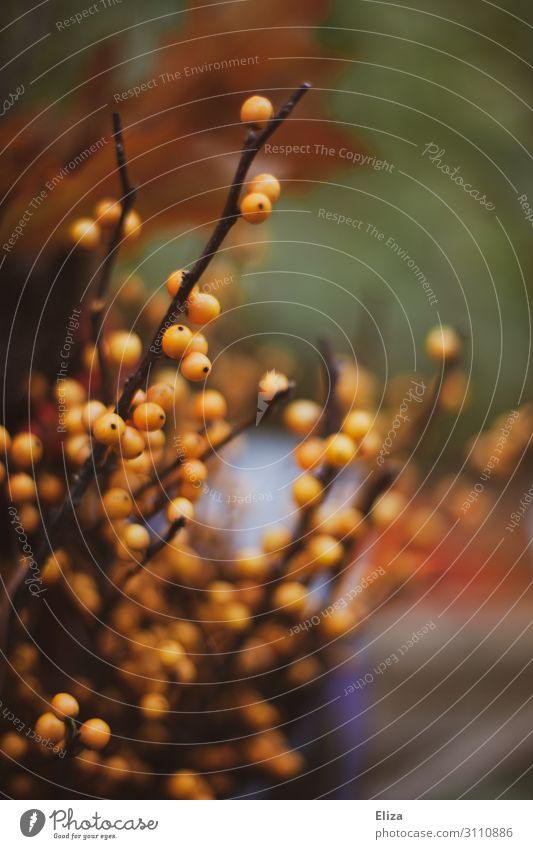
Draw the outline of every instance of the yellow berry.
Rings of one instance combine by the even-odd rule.
[[[263,124],[273,116],[274,112],[273,105],[269,99],[263,96],[255,95],[245,100],[241,107],[240,118],[243,123]]]
[[[337,565],[343,557],[343,549],[341,545],[333,536],[326,534],[317,534],[312,537],[309,542],[307,548],[310,557],[314,561],[312,565],[316,567],[330,568]]]
[[[182,497],[175,497],[168,505],[166,509],[166,516],[168,521],[172,523],[182,518],[189,520],[193,519],[194,515],[194,507],[189,499]]]
[[[300,506],[305,506],[321,497],[323,490],[322,485],[312,474],[304,474],[296,480],[293,486],[292,493],[296,503]]]
[[[108,518],[112,520],[128,518],[133,509],[133,501],[129,494],[125,489],[118,487],[113,487],[104,494],[102,501],[105,512]]]
[[[65,737],[65,725],[53,712],[46,712],[37,719],[34,729],[37,735],[45,740],[56,743]]]
[[[146,402],[135,408],[133,415],[133,423],[140,431],[147,431],[158,430],[164,426],[166,419],[166,415],[164,410],[160,405],[153,402]]]
[[[276,587],[273,596],[273,603],[276,608],[279,608],[281,613],[287,613],[299,616],[303,614],[307,601],[307,591],[305,585],[295,581],[284,581]]]
[[[343,432],[356,442],[362,440],[369,432],[372,426],[373,420],[372,415],[365,410],[352,410],[346,417],[343,423],[342,428]]]
[[[187,313],[190,320],[193,324],[203,325],[215,319],[219,316],[221,309],[218,299],[212,295],[207,293],[197,292],[199,293],[190,296],[187,302]]]
[[[326,460],[328,464],[335,468],[341,468],[351,462],[355,455],[356,449],[355,443],[347,434],[340,433],[330,435],[326,441]]]
[[[142,228],[142,222],[140,216],[135,210],[131,210],[126,216],[124,221],[123,232],[125,237],[133,239],[136,239],[140,236]]]
[[[176,296],[183,282],[186,273],[186,269],[178,269],[171,273],[167,279],[166,284],[167,290],[170,296],[173,298]]]
[[[309,470],[315,467],[324,460],[324,441],[317,437],[310,437],[296,447],[294,451],[295,460],[300,467],[305,470]]]
[[[64,425],[68,433],[73,436],[83,434],[86,430],[82,421],[83,409],[82,405],[71,408],[65,415],[64,420]]]
[[[95,205],[94,214],[100,227],[105,228],[112,228],[116,226],[121,216],[121,205],[117,200],[110,198],[104,198]]]
[[[96,441],[108,446],[118,445],[126,430],[126,425],[123,419],[115,413],[108,412],[96,419],[91,430]]]
[[[10,454],[13,461],[16,465],[22,468],[30,468],[35,464],[39,463],[43,454],[43,448],[41,440],[34,434],[30,432],[26,432],[15,435],[12,442]]]
[[[68,717],[76,717],[79,712],[79,703],[71,694],[62,692],[55,695],[51,701],[51,706],[55,714],[61,719]]]
[[[77,405],[81,405],[86,399],[87,392],[82,385],[77,380],[67,378],[58,381],[54,389],[54,394],[58,402],[69,409]]]
[[[273,204],[278,200],[281,192],[281,187],[279,182],[274,175],[266,173],[262,173],[253,178],[248,187],[249,193],[260,193],[266,195]]]
[[[269,570],[269,565],[266,557],[264,553],[257,549],[251,547],[238,551],[236,557],[236,567],[237,573],[240,577],[259,581],[263,580],[267,575]]]
[[[193,404],[193,413],[195,417],[203,421],[211,421],[215,419],[224,418],[227,412],[227,404],[223,394],[216,390],[208,389],[194,397]]]
[[[166,640],[161,642],[158,648],[159,657],[163,665],[168,668],[174,668],[179,660],[180,660],[184,657],[185,653],[183,646],[178,642],[174,640]]]
[[[199,353],[207,355],[208,351],[208,343],[206,338],[201,332],[197,332],[193,334],[188,347],[187,353]]]
[[[211,362],[206,356],[200,353],[190,353],[183,358],[180,365],[181,374],[187,379],[193,382],[198,382],[206,379],[211,370]]]
[[[108,724],[103,720],[99,718],[91,718],[82,724],[79,735],[80,742],[85,746],[91,749],[101,750],[108,744],[111,734],[111,730]]]
[[[142,354],[142,343],[140,338],[137,334],[126,331],[115,331],[108,336],[105,341],[105,351],[107,359],[113,366],[129,369],[135,367],[140,359]]]
[[[134,551],[141,551],[149,547],[150,537],[148,530],[142,525],[133,523],[126,526],[122,534],[122,539],[126,547]]]
[[[447,325],[442,325],[434,328],[428,334],[426,338],[426,350],[431,359],[438,363],[445,362],[453,362],[460,356],[462,349],[461,341],[456,331],[451,327]]]
[[[69,232],[70,238],[75,246],[88,250],[92,250],[99,246],[101,239],[101,230],[98,224],[92,218],[82,217],[74,221],[71,226]]]
[[[190,329],[186,326],[182,324],[169,326],[165,331],[162,340],[162,348],[165,355],[173,359],[179,359],[186,351],[193,335]]]
[[[162,407],[166,414],[174,408],[175,395],[174,391],[169,384],[162,382],[158,382],[149,387],[146,396],[146,401],[155,403]]]
[[[36,488],[34,479],[26,473],[20,472],[10,476],[8,482],[10,498],[16,504],[20,504],[25,502],[34,500],[36,497]]]
[[[118,444],[114,449],[117,454],[126,460],[134,459],[140,456],[144,452],[145,444],[142,434],[135,428],[127,424],[125,430]]]
[[[301,436],[306,436],[315,428],[321,416],[322,410],[318,404],[310,400],[297,400],[289,404],[285,410],[284,417],[284,421],[288,428],[294,433]]]
[[[190,459],[183,464],[182,471],[183,477],[187,482],[191,483],[204,482],[207,478],[207,467],[200,459]]]
[[[4,426],[0,425],[0,455],[6,454],[10,449],[12,443],[10,434]]]
[[[265,531],[262,538],[262,547],[264,552],[268,554],[277,554],[282,552],[292,541],[292,535],[290,529],[280,525],[278,526],[272,526]]]
[[[252,224],[258,224],[264,222],[270,215],[272,208],[271,201],[264,193],[255,192],[245,196],[241,201],[240,210],[241,214],[245,221]]]
[[[90,432],[95,421],[106,412],[106,408],[104,404],[97,400],[91,400],[84,405],[81,409],[81,422],[85,430]],[[73,418],[73,422],[75,422],[75,418]],[[71,411],[73,414],[75,411]]]

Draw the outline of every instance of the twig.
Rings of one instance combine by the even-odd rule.
[[[121,206],[121,213],[116,225],[111,234],[97,284],[94,299],[91,306],[91,321],[93,338],[97,353],[102,383],[102,391],[104,403],[109,404],[113,398],[109,371],[107,365],[103,342],[103,316],[106,304],[106,298],[110,283],[114,264],[122,239],[125,219],[134,205],[136,194],[136,187],[130,183],[122,132],[122,126],[119,114],[115,112],[113,116],[113,124],[117,166],[122,189]]]

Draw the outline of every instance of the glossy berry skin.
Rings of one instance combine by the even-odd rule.
[[[131,497],[125,489],[118,487],[113,487],[104,494],[102,501],[105,512],[108,518],[112,520],[128,518],[133,509],[133,502]]]
[[[158,382],[149,387],[146,397],[146,401],[155,403],[162,407],[166,413],[170,412],[173,409],[175,400],[174,391],[169,384],[162,382]]]
[[[187,313],[190,320],[193,324],[203,325],[217,318],[220,314],[221,309],[220,304],[217,298],[207,293],[200,292],[188,298],[187,307]]]
[[[208,343],[206,338],[201,332],[197,332],[193,334],[193,335],[189,345],[187,353],[199,353],[207,355],[208,351]]]
[[[23,472],[10,475],[8,482],[9,494],[12,501],[16,504],[21,504],[25,502],[35,500],[37,492],[33,477]]]
[[[128,548],[137,551],[145,550],[149,545],[150,541],[150,536],[148,531],[143,525],[135,524],[128,524],[125,528],[122,534],[122,538],[124,543]]]
[[[55,695],[51,701],[51,706],[55,714],[61,719],[68,717],[76,717],[79,713],[79,703],[71,694],[62,692]]]
[[[112,198],[104,198],[95,205],[94,214],[99,226],[105,229],[116,227],[121,215],[121,206],[119,202]]]
[[[182,518],[190,521],[194,516],[194,506],[188,499],[181,497],[176,497],[167,505],[166,512],[167,520],[172,523]]]
[[[241,107],[240,118],[243,123],[261,125],[272,118],[274,111],[273,105],[268,98],[258,95],[254,95],[245,100]]]
[[[251,224],[259,224],[264,222],[270,216],[272,209],[272,204],[268,197],[262,193],[256,192],[247,195],[241,200],[240,211],[244,220]]]
[[[222,394],[216,390],[207,389],[202,393],[196,395],[193,402],[193,413],[195,417],[202,421],[210,421],[225,417],[227,413],[227,405],[226,400]]]
[[[83,723],[80,729],[79,738],[81,743],[89,748],[99,750],[103,749],[108,744],[111,734],[111,730],[108,724],[103,720],[99,718],[92,718]]]
[[[135,408],[133,415],[133,423],[140,431],[150,431],[157,430],[163,427],[166,421],[166,416],[165,412],[161,406],[153,402],[146,402]]]
[[[323,440],[317,437],[310,437],[295,448],[294,453],[295,459],[300,468],[307,470],[314,468],[324,460],[324,454],[325,448]]]
[[[142,222],[140,216],[135,210],[131,210],[127,215],[124,221],[123,232],[124,237],[131,239],[136,239],[140,236],[142,228]]]
[[[190,353],[183,358],[180,365],[181,374],[188,380],[194,382],[198,382],[206,379],[211,370],[211,362],[206,356],[200,353]]]
[[[97,400],[91,400],[85,404],[81,410],[81,422],[85,431],[91,431],[93,425],[97,418],[98,418],[106,413],[106,408],[104,404]]]
[[[126,430],[126,425],[123,419],[115,413],[106,413],[94,421],[92,432],[96,441],[108,446],[114,446],[118,445]]]
[[[178,269],[171,273],[167,279],[166,284],[167,290],[170,296],[173,298],[176,296],[183,282],[186,273],[186,269]]]
[[[75,220],[70,227],[69,234],[71,240],[75,247],[87,250],[94,250],[100,245],[101,239],[101,230],[98,224],[91,218],[86,217]]]
[[[21,468],[27,469],[32,468],[33,465],[39,463],[42,458],[43,452],[43,448],[41,440],[34,434],[30,432],[26,432],[15,435],[12,442],[10,454],[11,458],[15,464]]]
[[[281,187],[279,182],[275,176],[271,174],[265,173],[264,174],[260,174],[253,178],[248,187],[249,193],[260,193],[266,195],[272,203],[275,203],[279,198],[281,191]]]
[[[192,332],[188,327],[182,324],[169,326],[163,334],[162,343],[162,349],[166,356],[173,359],[177,359],[181,358],[187,349],[192,338]]]
[[[285,423],[292,432],[301,436],[305,436],[312,432],[318,423],[320,419],[322,411],[318,404],[310,400],[301,399],[290,403],[285,409],[284,418]]]
[[[45,740],[56,743],[65,737],[65,725],[53,712],[46,712],[37,719],[34,729],[37,735]]]
[[[145,444],[142,434],[134,427],[130,425],[126,425],[124,433],[120,439],[119,443],[114,449],[116,454],[123,459],[128,460],[134,459],[140,456],[144,452]]]

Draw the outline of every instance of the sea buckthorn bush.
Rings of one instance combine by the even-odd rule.
[[[314,397],[302,397],[290,373],[257,361],[250,370],[233,360],[225,373],[222,353],[219,380],[209,354],[222,306],[216,292],[201,289],[221,244],[232,229],[266,222],[283,189],[277,175],[253,172],[255,156],[309,89],[304,83],[278,112],[262,94],[246,99],[239,115],[246,128],[244,145],[227,201],[204,252],[187,267],[171,269],[163,286],[166,309],[148,335],[126,326],[127,307],[141,308],[147,296],[142,280],[132,275],[121,289],[113,323],[106,314],[116,253],[122,242],[142,237],[142,221],[136,208],[118,115],[114,117],[121,196],[115,197],[109,185],[92,213],[70,222],[67,235],[73,250],[104,255],[79,371],[53,387],[38,371],[30,376],[31,429],[11,432],[0,426],[0,476],[13,534],[22,542],[8,570],[2,616],[4,663],[2,682],[8,719],[0,737],[0,752],[12,768],[10,790],[14,795],[43,798],[58,784],[75,794],[207,799],[237,795],[260,773],[268,786],[293,780],[306,769],[306,756],[295,746],[289,728],[343,640],[359,632],[370,612],[419,567],[438,541],[460,498],[432,502],[406,510],[417,484],[416,465],[400,476],[401,461],[426,431],[435,408],[445,414],[464,403],[460,336],[449,325],[428,329],[427,353],[437,372],[416,382],[409,426],[397,432],[390,427],[405,388],[391,385],[385,406],[379,406],[378,376],[336,355],[330,339],[320,341],[325,374]],[[252,544],[233,548],[226,533],[197,519],[221,452],[267,416],[276,416],[291,443],[296,473],[291,489],[292,508],[285,524],[269,523]],[[473,468],[483,468],[491,449],[489,433],[471,456]],[[245,417],[234,416],[234,392],[253,401]],[[529,430],[516,428],[509,450],[519,452]]]

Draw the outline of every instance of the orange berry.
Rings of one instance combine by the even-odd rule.
[[[333,468],[341,468],[347,465],[354,458],[356,451],[356,447],[354,441],[347,435],[343,433],[335,433],[328,437],[326,441],[326,460]]]
[[[172,668],[184,657],[185,653],[183,646],[178,642],[174,640],[165,640],[160,643],[158,649],[159,658],[164,666],[168,668]]]
[[[41,440],[34,434],[30,432],[26,432],[15,435],[12,442],[10,454],[13,461],[17,466],[24,468],[30,468],[41,460],[43,453],[43,448]]]
[[[211,370],[211,362],[206,356],[200,353],[190,353],[183,358],[180,365],[180,369],[183,377],[193,382],[198,382],[206,379]]]
[[[74,221],[70,227],[69,232],[70,239],[76,247],[82,248],[88,250],[92,250],[99,246],[101,239],[101,230],[98,224],[91,218],[85,216]]]
[[[216,297],[207,293],[197,292],[199,293],[190,296],[187,302],[187,313],[190,320],[193,324],[203,325],[215,319],[219,316],[221,309],[220,303]]]
[[[56,504],[62,499],[64,492],[64,488],[60,479],[54,475],[44,472],[39,477],[37,483],[38,494],[42,502],[48,505],[52,504]]]
[[[451,327],[447,325],[442,325],[436,327],[427,334],[426,341],[426,350],[431,359],[438,363],[444,362],[453,362],[460,356],[462,349],[462,343],[456,331]]]
[[[173,298],[177,295],[186,274],[186,269],[178,269],[171,273],[167,279],[166,284],[167,290],[170,296]]]
[[[394,491],[389,491],[384,494],[375,504],[372,509],[371,517],[374,524],[380,529],[384,529],[390,526],[400,516],[407,506],[407,499],[402,493]]]
[[[92,718],[83,723],[80,729],[79,739],[83,745],[91,749],[101,750],[108,744],[111,734],[111,730],[108,724],[103,720],[99,718]]]
[[[104,404],[97,400],[91,400],[84,405],[81,409],[81,422],[85,431],[90,432],[95,421],[106,412],[106,408]]]
[[[204,482],[207,478],[207,467],[200,459],[190,459],[185,462],[182,467],[182,473],[184,480],[190,483]]]
[[[322,411],[320,406],[316,403],[310,400],[302,400],[292,401],[285,409],[284,418],[285,425],[293,432],[301,436],[307,436],[316,426],[321,416]]]
[[[145,443],[142,435],[136,428],[126,424],[125,430],[118,444],[114,450],[119,456],[126,460],[134,459],[142,454],[145,447]]]
[[[125,545],[128,548],[135,551],[141,551],[149,547],[150,541],[150,536],[148,530],[142,525],[133,523],[125,526],[122,535],[122,539]]]
[[[77,406],[72,408],[65,414],[64,423],[66,430],[71,436],[83,434],[86,432],[82,419],[83,411],[83,406]]]
[[[346,417],[342,426],[343,432],[356,442],[362,440],[369,432],[372,426],[373,420],[372,415],[368,412],[364,410],[352,410]]]
[[[248,186],[249,193],[260,193],[266,195],[272,203],[275,203],[279,198],[281,191],[281,187],[279,182],[274,175],[266,173],[258,175],[252,179]]]
[[[10,434],[4,426],[0,425],[0,456],[8,452],[10,448],[12,443]]]
[[[108,518],[112,520],[128,518],[133,509],[133,501],[129,494],[125,489],[118,487],[113,487],[104,494],[102,501],[105,512]]]
[[[225,418],[227,411],[227,405],[226,400],[220,391],[207,389],[203,392],[195,396],[193,402],[193,413],[195,417],[204,421],[209,421],[220,418]]]
[[[169,326],[165,331],[162,340],[162,348],[165,355],[173,359],[179,359],[188,350],[188,346],[192,338],[192,332],[188,327],[182,324]]]
[[[20,733],[12,732],[8,732],[0,737],[0,752],[18,762],[26,753],[28,748],[27,740]]]
[[[95,205],[94,214],[100,227],[105,228],[112,228],[116,226],[121,216],[121,205],[117,200],[110,198],[104,198]]]
[[[185,459],[196,459],[200,457],[207,447],[205,439],[199,434],[191,431],[180,435],[176,437],[176,446],[178,454]]]
[[[270,215],[272,208],[271,202],[266,194],[255,192],[245,196],[242,200],[240,206],[240,212],[245,221],[252,224],[258,224],[264,222]]]
[[[279,526],[272,526],[263,534],[262,541],[262,547],[264,552],[268,554],[272,554],[280,552],[289,545],[292,539],[292,535],[289,529],[281,525]]]
[[[159,404],[167,414],[172,408],[173,410],[175,397],[174,391],[169,384],[162,382],[158,382],[149,387],[146,396],[146,400],[149,402]]]
[[[167,505],[166,512],[167,519],[171,524],[181,518],[189,520],[193,519],[194,515],[194,506],[187,498],[181,497],[176,497]]]
[[[193,334],[188,347],[187,352],[188,354],[193,353],[200,353],[206,355],[208,352],[208,343],[206,338],[201,332],[197,332]]]
[[[323,490],[322,484],[311,474],[304,474],[294,482],[292,492],[294,499],[299,506],[306,506],[321,497]]]
[[[324,441],[317,437],[310,437],[295,448],[294,453],[297,464],[304,470],[309,470],[315,467],[324,460]]]
[[[21,504],[25,502],[34,500],[36,497],[36,488],[34,479],[26,473],[20,472],[10,476],[8,482],[10,498],[16,504]]]
[[[41,520],[40,511],[32,504],[28,503],[21,505],[19,512],[20,521],[26,532],[33,535],[39,527]]]
[[[53,712],[46,712],[37,719],[34,729],[37,735],[45,740],[56,743],[65,737],[65,724]]]
[[[58,402],[65,405],[69,409],[74,406],[80,405],[86,400],[87,394],[83,386],[77,380],[66,378],[58,381],[54,389],[54,394]]]
[[[105,340],[105,351],[107,359],[113,366],[129,369],[135,367],[142,355],[142,343],[140,337],[135,333],[124,331],[115,331],[108,336]]]
[[[124,435],[126,429],[126,425],[123,419],[115,413],[108,412],[96,419],[91,430],[96,441],[108,446],[115,446],[119,444],[120,440]]]
[[[236,570],[238,575],[243,578],[261,581],[267,576],[269,569],[269,565],[265,554],[259,550],[251,547],[240,550],[236,555]]]
[[[140,699],[140,708],[143,715],[146,719],[163,719],[162,715],[169,710],[169,703],[167,698],[163,694],[157,693],[147,693]]]
[[[62,692],[55,695],[51,701],[51,706],[56,716],[62,719],[69,717],[76,717],[79,712],[79,703],[71,694]]]
[[[330,568],[337,565],[341,560],[343,556],[343,549],[341,544],[332,536],[328,534],[317,534],[310,539],[307,548],[308,553],[312,560],[314,561],[312,565],[316,567]]]
[[[276,608],[279,608],[281,613],[287,613],[298,616],[303,614],[307,601],[307,591],[305,585],[295,581],[284,581],[276,587],[273,596],[273,603]]]
[[[131,210],[127,215],[124,221],[123,229],[123,233],[126,238],[136,239],[140,236],[142,228],[142,222],[140,216],[135,210]]]
[[[150,431],[157,430],[163,427],[166,421],[166,415],[164,410],[160,405],[153,402],[146,402],[135,408],[133,415],[133,421],[135,426],[142,431]]]
[[[264,96],[254,95],[245,100],[241,107],[240,118],[243,123],[262,124],[269,120],[274,115],[274,107],[270,100]]]
[[[90,454],[91,452],[91,443],[88,435],[84,433],[72,436],[67,439],[64,445],[65,454],[70,463],[74,465],[82,465]]]

